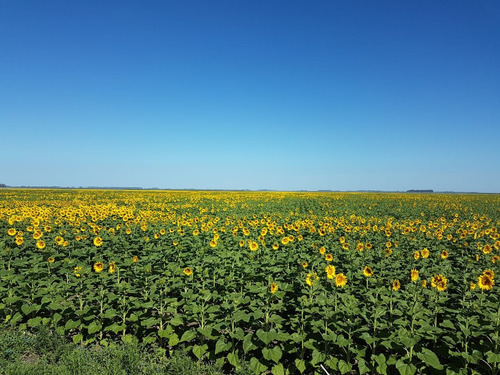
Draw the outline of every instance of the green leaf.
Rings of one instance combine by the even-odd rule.
[[[266,345],[270,343],[271,339],[269,332],[267,332],[261,329],[258,329],[256,333],[257,337]]]
[[[81,343],[83,339],[83,335],[81,334],[77,334],[72,337],[73,342],[76,344]]]
[[[358,373],[361,374],[365,374],[370,372],[371,371],[366,362],[363,358],[359,358],[358,361]]]
[[[229,363],[236,368],[239,368],[240,366],[238,357],[237,352],[233,353],[229,353],[226,358],[227,358]]]
[[[352,366],[350,363],[343,361],[345,360],[340,360],[338,364],[338,368],[341,373],[341,374],[345,374],[351,371],[352,370]]]
[[[417,357],[422,360],[425,364],[439,370],[443,369],[443,367],[440,363],[438,358],[436,354],[430,350],[426,348],[422,348],[420,353],[417,353]]]
[[[387,368],[386,359],[384,355],[383,354],[379,354],[375,356],[371,356],[373,361],[374,359],[378,366],[376,368],[377,373],[384,375],[387,374]]]
[[[312,356],[311,363],[313,366],[319,363],[321,363],[325,361],[326,357],[326,355],[315,349],[314,349],[312,353]]]
[[[175,333],[174,333],[170,336],[169,340],[168,345],[172,347],[176,345],[180,342],[178,335]]]
[[[300,372],[301,373],[303,373],[305,371],[306,367],[305,361],[301,359],[297,358],[296,360],[295,358],[295,365]]]
[[[217,354],[221,352],[224,352],[230,349],[231,347],[231,343],[226,343],[224,338],[220,338],[216,343],[215,348],[215,354]]]
[[[159,330],[158,332],[158,336],[162,338],[170,338],[171,336],[174,332],[172,326],[168,325],[164,330]]]
[[[80,319],[75,321],[70,319],[70,320],[67,321],[65,325],[65,330],[69,330],[78,328],[81,323]]]
[[[88,327],[88,333],[91,334],[92,334],[101,330],[102,326],[99,322],[95,322],[95,321],[91,323],[90,324]]]
[[[189,331],[185,331],[183,335],[181,337],[180,342],[189,341],[190,341],[196,337],[196,331],[192,330],[187,330]]]
[[[487,362],[490,364],[496,363],[500,363],[500,354],[492,352],[493,351],[489,351],[484,354],[486,354]]]
[[[42,319],[41,317],[36,317],[28,320],[28,325],[31,327],[36,327],[40,326]]]
[[[277,364],[271,369],[271,373],[274,375],[283,375],[285,374],[283,365],[281,364]]]
[[[202,345],[194,345],[192,351],[195,356],[199,359],[201,359],[204,354],[208,349],[208,345],[206,344]]]
[[[265,371],[267,370],[267,366],[263,365],[257,358],[253,357],[252,357],[249,362],[250,368],[255,374],[261,374]]]
[[[401,375],[414,375],[416,371],[416,367],[414,365],[405,363],[403,360],[399,359],[396,363],[396,367]]]
[[[257,346],[253,344],[252,340],[252,336],[253,335],[249,334],[244,338],[243,343],[243,349],[245,354],[254,349],[258,347]]]
[[[181,317],[179,316],[175,316],[169,321],[169,325],[170,324],[174,326],[178,326],[183,324],[183,321]]]

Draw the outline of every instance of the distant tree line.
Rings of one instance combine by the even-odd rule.
[[[7,185],[2,183],[0,184],[0,188],[8,187],[7,186]]]
[[[424,190],[419,190],[414,189],[410,190],[407,190],[408,193],[433,193],[433,190],[432,189]]]

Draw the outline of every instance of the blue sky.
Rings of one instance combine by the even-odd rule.
[[[500,68],[500,3],[496,1],[347,0],[341,1],[93,1],[43,1],[3,0],[0,11],[0,127],[3,135],[0,146],[0,182],[10,185],[65,186],[132,186],[161,188],[315,190],[396,190],[423,189],[488,192],[500,192]]]

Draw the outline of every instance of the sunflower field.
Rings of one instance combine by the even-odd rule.
[[[134,340],[157,345],[166,357],[179,349],[202,361],[212,361],[225,367],[229,373],[246,363],[255,374],[373,373],[382,374],[498,374],[500,367],[500,300],[495,275],[500,273],[500,195],[340,193],[244,192],[0,189],[0,325],[25,331],[45,326],[78,344],[107,346]]]

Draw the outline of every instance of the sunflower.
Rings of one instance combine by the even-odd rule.
[[[43,233],[38,229],[34,231],[33,236],[34,239],[40,239],[42,237]]]
[[[480,289],[485,290],[491,290],[494,284],[494,279],[492,278],[488,275],[483,273],[483,274],[478,277],[478,281],[477,285],[478,285]]]
[[[499,262],[500,260],[500,256],[496,255],[495,254],[492,258],[492,262],[495,263]]]
[[[93,241],[94,245],[97,247],[101,246],[103,243],[103,241],[101,237],[95,237]]]
[[[471,282],[469,288],[470,286],[470,290],[475,290],[476,286],[476,283]]]
[[[160,231],[160,235],[165,235],[166,234],[166,230],[162,228]]]
[[[289,238],[287,237],[283,237],[281,241],[281,242],[283,245],[287,245],[289,241]]]
[[[308,267],[308,263],[305,261],[304,260],[301,264],[301,265],[303,268],[307,268]]]
[[[394,291],[398,291],[400,289],[401,285],[400,281],[397,279],[395,279],[392,284],[392,288]]]
[[[489,278],[494,279],[495,275],[494,271],[490,269],[483,271],[482,275],[487,275]]]
[[[15,241],[18,246],[22,245],[24,242],[24,241],[23,237],[16,237],[16,240]]]
[[[54,257],[50,257],[47,259],[48,263],[54,263],[55,262],[55,258]]]
[[[210,247],[215,248],[217,245],[217,241],[213,239],[213,240],[210,241]]]
[[[79,272],[83,269],[81,268],[83,267],[78,266],[74,267],[74,275],[77,277],[81,277],[81,273]]]
[[[195,236],[198,236],[200,232],[199,231],[198,229],[194,229],[192,233],[194,237]]]
[[[193,274],[193,270],[189,267],[185,267],[187,268],[184,268],[183,273],[187,276],[189,276]]]
[[[484,254],[488,254],[492,252],[492,247],[488,244],[484,246],[482,250]]]
[[[449,253],[445,250],[444,249],[441,253],[441,258],[443,259],[447,259],[449,255]]]
[[[112,274],[116,272],[116,263],[113,261],[114,262],[110,262],[108,271],[111,275]]]
[[[427,286],[427,281],[425,278],[422,282],[421,286],[424,288],[428,287]]]
[[[363,268],[363,274],[365,277],[369,277],[373,276],[373,271],[371,267],[367,266]]]
[[[39,249],[44,249],[46,247],[46,243],[42,240],[38,240],[36,244],[36,247]]]
[[[439,274],[438,275],[434,275],[431,280],[431,287],[435,287],[438,291],[445,291],[447,287],[447,280],[443,275]]]
[[[62,245],[64,241],[63,237],[59,236],[56,236],[54,239],[55,243],[58,245]]]
[[[94,271],[98,273],[103,271],[104,266],[102,262],[97,262],[93,264]]]
[[[423,258],[428,258],[430,253],[428,249],[426,248],[424,248],[421,252],[422,259]]]
[[[339,242],[342,244],[344,244],[346,241],[345,237],[343,236],[342,235],[339,239]]]
[[[332,265],[328,265],[325,267],[325,271],[327,274],[327,278],[329,279],[333,279],[335,277],[336,273],[335,267]]]
[[[393,251],[391,248],[386,248],[385,251],[385,256],[387,257],[391,255]]]
[[[365,245],[367,249],[372,249],[373,245],[370,243],[366,243],[366,245]]]
[[[342,245],[342,249],[345,250],[349,250],[349,244],[347,243],[343,243]]]
[[[347,280],[346,276],[342,273],[340,273],[335,276],[335,281],[336,287],[343,287],[347,284]]]
[[[412,282],[416,282],[418,280],[419,276],[419,271],[415,269],[412,269],[411,272],[411,280]]]
[[[253,251],[257,251],[259,246],[257,242],[251,241],[249,244],[250,250]]]
[[[273,282],[270,286],[270,291],[273,295],[278,289],[278,284],[275,282]]]
[[[137,261],[138,263],[138,256],[134,256],[132,259],[132,262],[136,263]]]
[[[331,254],[326,254],[325,256],[325,260],[329,262],[333,261],[333,255]]]
[[[279,244],[278,243],[274,243],[272,246],[273,250],[278,250],[279,248]]]
[[[319,252],[322,256],[323,255],[326,253],[326,249],[323,245],[319,250]]]
[[[306,278],[306,284],[310,286],[313,286],[319,278],[316,273],[309,273]]]
[[[14,236],[17,232],[15,228],[10,228],[7,232],[9,236]]]
[[[239,246],[242,247],[243,247],[245,243],[244,240],[240,240],[239,242]]]

